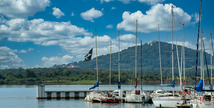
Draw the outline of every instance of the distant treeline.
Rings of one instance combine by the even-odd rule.
[[[21,68],[15,69],[6,69],[0,70],[0,84],[93,84],[97,81],[96,74],[96,70],[94,69],[89,69],[83,68],[85,69],[77,68],[61,68],[57,67],[59,68],[39,68],[25,69]],[[160,70],[158,69],[144,68],[142,72],[143,84],[160,84]],[[121,70],[121,84],[134,84],[134,70],[126,69],[128,70]],[[109,70],[107,69],[100,69],[99,72],[99,80],[101,84],[108,84],[109,82]],[[193,84],[194,82],[195,74],[195,70],[193,69],[186,69],[186,78],[187,84]],[[165,84],[170,83],[171,79],[171,69],[166,68],[164,69],[163,70],[163,81]],[[117,70],[112,70],[112,79],[111,77],[112,84],[117,84],[118,82],[118,74]],[[178,84],[177,82],[179,82],[178,71],[179,70],[175,69],[175,82]],[[138,70],[138,84],[140,84],[140,80],[141,74],[140,70]],[[198,71],[198,81],[200,77],[200,74]],[[206,75],[206,81],[208,84],[208,78]]]

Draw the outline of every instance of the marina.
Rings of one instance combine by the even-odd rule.
[[[92,92],[89,90],[76,90],[72,91],[68,90],[45,90],[45,86],[43,85],[38,85],[37,88],[37,97],[35,98],[40,99],[84,99],[89,92]],[[154,90],[145,90],[146,94],[150,95],[153,91]],[[98,92],[110,92],[108,91],[110,90],[101,90]],[[125,94],[127,92],[131,92],[131,90],[125,90]],[[112,92],[112,90],[110,91],[111,92]],[[150,101],[151,103],[151,100]]]
[[[76,107],[82,108],[86,107],[91,108],[95,108],[93,107],[100,108],[110,108],[108,107],[115,108],[119,108],[117,107],[124,108],[136,107],[141,108],[154,108],[153,104],[146,104],[138,103],[140,104],[126,103],[115,103],[111,104],[107,103],[96,103],[86,102],[83,98],[57,99],[37,99],[37,85],[0,85],[0,108],[29,108],[29,106],[33,106],[30,108],[57,108],[61,107],[66,108],[78,108]],[[46,85],[46,91],[82,91],[87,89],[92,85]],[[158,88],[156,85],[146,85],[144,86],[145,90]],[[130,85],[123,85],[123,89],[130,90],[132,86]],[[108,85],[100,85],[103,87],[99,89],[101,90],[108,90]],[[112,86],[112,90],[117,88]]]
[[[213,32],[212,5],[214,1],[194,0],[187,1],[183,0],[178,1],[156,0],[81,0],[77,1],[67,0],[62,1],[56,0],[0,0],[0,104],[0,108],[214,108],[213,69],[213,57],[214,53],[212,32]]]

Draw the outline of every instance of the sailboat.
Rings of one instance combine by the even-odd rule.
[[[174,19],[173,12],[173,5],[172,8],[172,12],[171,10],[172,14],[172,80],[170,84],[166,85],[168,87],[172,87],[173,90],[172,94],[168,93],[163,93],[156,96],[152,98],[153,104],[154,102],[155,107],[175,107],[175,105],[181,101],[181,96],[179,94],[175,94],[174,91],[175,84],[174,81],[174,65],[173,50],[173,25],[174,27],[173,23]]]
[[[156,97],[160,95],[164,95],[162,94],[167,95],[172,95],[172,93],[165,90],[163,90],[163,83],[162,72],[162,68],[161,55],[161,49],[160,45],[161,47],[160,42],[160,36],[159,27],[159,23],[158,26],[158,37],[159,43],[158,41],[159,45],[159,55],[160,69],[161,80],[160,83],[161,81],[160,87],[161,85],[161,89],[159,90],[152,91],[154,92],[150,94],[151,99],[152,98]]]
[[[200,9],[198,28],[197,45],[197,49],[198,51],[199,37],[200,32],[201,34],[201,56],[200,54],[201,62],[201,78],[199,82],[197,88],[196,85],[196,80],[197,74],[196,72],[195,81],[195,89],[197,92],[197,94],[194,99],[193,99],[189,102],[192,104],[193,108],[213,108],[214,106],[214,96],[210,94],[209,94],[205,91],[211,91],[211,92],[214,90],[204,90],[204,62],[204,51],[203,51],[205,48],[203,39],[202,18],[202,0],[201,0]],[[206,54],[205,56],[205,61],[206,59]],[[197,68],[197,63],[196,66]],[[196,71],[197,73],[197,70]]]
[[[119,97],[121,101],[124,101],[125,95],[125,90],[124,92],[121,88],[120,74],[120,31],[118,31],[118,89],[114,90],[112,93],[113,95],[114,93],[114,95]]]
[[[98,66],[97,51],[97,42],[96,29],[95,30],[95,39],[96,53],[96,67],[97,79],[97,83],[96,81],[95,85],[88,89],[90,90],[96,88],[97,88],[97,91],[88,92],[85,98],[85,101],[92,102],[100,102],[101,100],[102,95],[100,91],[99,93],[99,86],[98,71]]]
[[[116,95],[111,92],[110,93],[111,87],[110,89],[111,85],[111,55],[112,41],[110,41],[110,63],[109,76],[109,92],[102,94],[101,100],[103,100],[100,102],[107,103],[116,103],[120,102],[120,100],[119,96]]]
[[[140,103],[142,103],[148,101],[148,96],[143,92],[145,91],[137,90],[137,19],[136,22],[136,38],[135,53],[135,86],[134,90],[130,91],[132,92],[126,93],[125,102]]]
[[[203,81],[204,77],[204,73],[202,70],[201,74],[202,72],[202,80],[200,80],[197,87],[195,87],[195,89],[197,92],[197,93],[194,99],[191,100],[190,103],[193,107],[194,108],[213,108],[214,106],[214,96],[212,94],[213,90],[212,89],[210,90],[205,90],[204,87],[204,79]],[[201,40],[202,47],[204,48],[204,42],[205,41]],[[202,63],[201,68],[204,70],[202,66],[204,65]],[[200,60],[203,60],[203,56],[201,57],[202,59]],[[204,50],[202,49],[201,49],[202,51]],[[210,91],[211,93],[211,94],[209,93]],[[206,55],[205,58],[206,60]]]

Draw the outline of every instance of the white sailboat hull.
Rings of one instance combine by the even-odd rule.
[[[86,95],[85,100],[85,101],[90,102],[97,101],[101,101],[101,97],[102,97],[101,93],[94,92],[90,92]]]
[[[134,103],[139,103],[148,102],[149,100],[147,95],[142,91],[139,91],[142,93],[136,94],[134,89],[130,94],[126,94],[125,101],[125,102]]]
[[[140,103],[143,102],[141,103],[145,102],[144,96],[142,95],[136,95],[135,94],[125,97],[125,102],[136,103]]]
[[[156,108],[157,107],[161,107],[159,106],[164,107],[175,107],[175,105],[181,101],[181,97],[156,97],[158,98],[153,98],[152,100]]]
[[[190,104],[192,104],[193,108],[214,108],[214,101],[191,101]]]

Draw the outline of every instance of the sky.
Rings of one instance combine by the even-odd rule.
[[[95,30],[96,28],[97,42],[98,47],[97,54],[100,55],[110,54],[110,41],[112,41],[112,51],[113,53],[118,51],[118,32],[120,35],[120,49],[123,50],[135,45],[136,33],[136,19],[137,21],[137,43],[140,44],[141,39],[144,45],[145,44],[158,39],[158,25],[159,23],[160,40],[168,43],[172,42],[171,33],[172,18],[171,9],[173,4],[174,20],[174,41],[177,40],[177,44],[181,45],[182,41],[183,25],[184,23],[184,41],[186,47],[196,49],[196,44],[200,4],[200,0],[0,0],[0,69],[11,68],[19,68],[50,67],[56,64],[65,64],[77,61],[84,60],[84,57],[91,48],[95,48]],[[203,0],[202,7],[202,25],[205,44],[207,52],[210,52],[210,33],[214,33],[213,9],[214,0]],[[93,57],[95,57],[95,49],[93,52]]]

